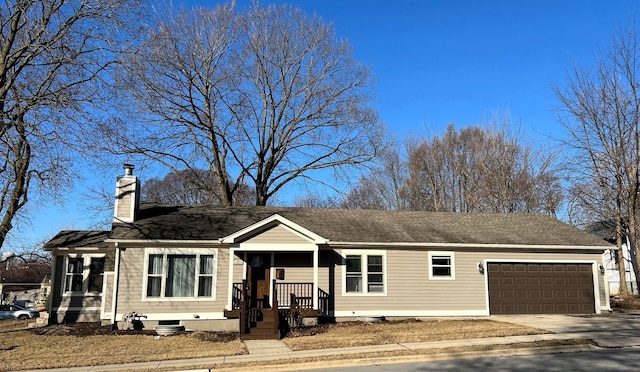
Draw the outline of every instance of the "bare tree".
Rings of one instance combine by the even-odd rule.
[[[640,164],[640,82],[638,73],[640,68],[639,50],[636,29],[626,29],[616,34],[610,48],[598,56],[592,68],[575,66],[565,86],[556,87],[555,92],[562,106],[558,121],[567,129],[568,138],[564,143],[568,149],[568,158],[574,160],[574,179],[579,180],[574,188],[584,191],[588,185],[597,187],[598,199],[588,200],[582,199],[581,207],[589,211],[594,218],[602,218],[603,212],[616,222],[618,246],[622,245],[622,236],[628,235],[635,251],[636,260],[640,259],[638,218],[637,214],[639,185],[638,168]],[[625,282],[624,273],[624,262],[620,261],[621,284]],[[634,271],[638,272],[638,261],[634,265]],[[603,200],[599,203],[593,203],[593,200]],[[625,291],[626,287],[621,285],[621,290]]]
[[[406,187],[406,163],[403,158],[401,153],[397,146],[389,147],[377,160],[375,165],[367,175],[361,177],[359,181],[347,194],[343,196],[340,205],[342,208],[353,209],[372,209],[399,210],[407,208],[405,195],[404,195]]]
[[[505,130],[488,131],[478,127],[468,127],[458,131],[451,123],[442,137],[437,136],[413,145],[409,148],[408,161],[409,174],[407,178],[405,195],[410,209],[423,210],[463,212],[489,212],[500,213],[523,212],[543,212],[554,216],[562,197],[560,183],[560,179],[551,168],[555,157],[520,144],[516,137],[509,137]]]
[[[67,171],[72,168],[72,156],[68,151],[76,144],[90,112],[100,106],[98,99],[103,96],[104,77],[115,59],[112,40],[118,33],[110,26],[119,20],[119,11],[135,5],[136,1],[114,0],[3,0],[0,9],[0,192],[0,247],[4,244],[16,218],[34,194],[60,191],[60,187],[71,178]]]
[[[219,190],[216,186],[218,181],[209,171],[196,169],[197,170],[185,170],[177,172],[169,172],[163,179],[155,178],[150,179],[142,184],[141,196],[143,201],[158,203],[183,204],[192,205],[215,205],[219,204],[220,197],[216,194]],[[243,184],[235,195],[236,205],[255,205],[255,192],[249,187]]]
[[[340,208],[340,198],[338,197],[326,196],[328,197],[323,198],[316,193],[309,193],[303,196],[297,197],[292,204],[296,207],[307,208]]]
[[[169,11],[149,33],[135,57],[126,61],[128,74],[122,77],[123,87],[139,104],[130,117],[139,124],[125,132],[126,124],[111,133],[127,133],[119,139],[119,151],[130,154],[138,154],[163,164],[174,171],[181,169],[208,169],[217,179],[219,202],[224,205],[235,204],[239,186],[247,184],[255,188],[255,203],[264,206],[279,190],[293,181],[304,179],[322,182],[327,170],[342,171],[372,161],[383,146],[383,128],[374,111],[367,106],[371,100],[372,77],[369,69],[354,59],[349,44],[336,38],[332,27],[289,6],[261,6],[255,3],[247,11],[236,12],[232,4],[206,9],[183,10],[177,13]]]

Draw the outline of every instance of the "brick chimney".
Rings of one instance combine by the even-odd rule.
[[[137,177],[133,175],[134,166],[130,164],[124,164],[124,175],[117,178],[116,185],[116,190],[113,223],[127,223],[135,221],[139,205],[140,183]]]

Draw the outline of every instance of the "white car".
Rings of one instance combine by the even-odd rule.
[[[23,320],[26,319],[30,319],[39,317],[39,312],[23,308],[17,305],[0,305],[0,319],[19,319]]]

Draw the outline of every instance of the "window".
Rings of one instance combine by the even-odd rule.
[[[211,254],[211,250],[201,249],[197,250],[191,249],[174,250],[162,249],[148,249],[146,276],[146,298],[210,298],[214,296],[215,281],[214,277],[215,267],[214,254]]]
[[[213,255],[204,255],[200,257],[200,266],[198,282],[198,297],[212,297],[213,277],[213,263],[214,265]]]
[[[385,269],[384,265],[385,259],[385,255],[378,252],[370,251],[372,252],[358,252],[354,254],[351,252],[345,255],[344,288],[344,293],[361,294],[385,294]]]
[[[65,292],[82,292],[83,282],[83,265],[84,261],[82,257],[73,258],[71,257],[68,259],[66,267]]]
[[[454,256],[453,252],[429,252],[429,279],[455,279],[454,271],[455,267],[454,262]]]
[[[362,292],[362,279],[361,260],[361,256],[351,255],[346,256],[346,292]]]
[[[89,292],[94,292],[101,293],[102,291],[105,266],[105,260],[104,255],[87,254],[83,255],[77,255],[71,254],[65,258],[65,272],[64,293],[79,294]]]
[[[609,269],[615,270],[619,270],[619,251],[617,250],[610,250],[610,262]]]
[[[368,256],[368,264],[367,268],[368,276],[368,292],[384,292],[383,275],[382,256]]]
[[[91,257],[90,260],[88,288],[89,292],[102,292],[103,280],[104,273],[105,257]]]

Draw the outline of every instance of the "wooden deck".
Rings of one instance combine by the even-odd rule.
[[[277,339],[288,329],[293,327],[306,317],[317,317],[328,316],[329,294],[319,289],[318,298],[318,308],[313,309],[313,283],[277,283],[273,280],[271,293],[273,294],[272,305],[266,302],[251,301],[249,287],[246,281],[242,283],[234,283],[232,290],[232,309],[224,309],[224,316],[229,319],[240,319],[240,336],[244,339]],[[255,303],[259,307],[249,308],[250,303]]]

